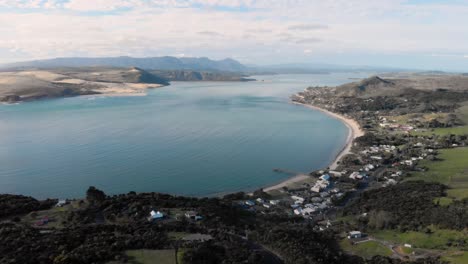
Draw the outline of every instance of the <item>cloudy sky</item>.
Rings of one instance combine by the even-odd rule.
[[[124,55],[140,57],[165,55],[199,57],[204,56],[216,59],[230,57],[247,64],[316,63],[386,66],[411,68],[468,71],[468,0],[264,0],[0,0],[0,63],[25,60],[69,56],[119,56]]]

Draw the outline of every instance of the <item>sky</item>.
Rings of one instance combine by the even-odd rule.
[[[381,66],[427,70],[468,71],[468,0],[263,0],[0,0],[0,63],[58,57],[88,57],[121,56],[147,57],[152,56],[207,57],[214,59],[232,58],[249,65],[267,65],[293,63]]]

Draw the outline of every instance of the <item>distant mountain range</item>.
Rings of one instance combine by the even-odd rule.
[[[234,73],[242,75],[285,74],[324,74],[332,72],[355,72],[362,71],[385,72],[387,73],[417,71],[411,69],[371,66],[363,66],[341,65],[322,63],[292,63],[272,65],[244,65],[233,59],[228,58],[221,60],[214,60],[204,57],[197,58],[193,57],[185,57],[181,58],[168,56],[139,58],[124,56],[119,57],[98,57],[94,58],[88,57],[69,57],[39,60],[27,61],[0,65],[0,70],[47,69],[54,69],[66,67],[106,67],[125,68],[136,67],[150,71],[178,71],[211,72],[218,73],[222,75]],[[207,79],[217,79],[217,76],[207,76]],[[222,77],[223,80],[232,78]],[[171,77],[167,79],[179,79]]]
[[[352,65],[344,65],[321,63],[285,63],[287,64],[266,65],[260,66],[252,65],[248,65],[249,71],[252,72],[260,72],[282,74],[322,74],[334,72],[360,72],[364,71],[383,72],[401,72],[414,71],[410,69],[388,67],[374,66]]]
[[[246,72],[248,68],[235,60],[229,58],[221,60],[213,60],[204,57],[200,58],[180,58],[167,56],[161,57],[136,58],[123,56],[125,57],[113,57],[93,58],[73,57],[39,60],[20,62],[3,65],[2,68],[47,68],[70,67],[108,66],[125,68],[132,67],[136,67],[148,70],[186,70],[209,71],[234,72]]]

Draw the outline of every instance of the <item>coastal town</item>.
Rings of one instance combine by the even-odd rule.
[[[407,118],[406,122],[402,122],[401,114],[408,101],[407,97],[400,98],[402,106],[383,108],[376,111],[362,110],[362,105],[389,98],[369,98],[359,101],[354,97],[345,99],[336,96],[336,90],[328,87],[312,87],[291,97],[294,103],[322,111],[344,122],[351,132],[346,146],[328,168],[312,172],[307,176],[301,174],[288,180],[284,183],[265,189],[266,193],[258,195],[262,197],[268,196],[270,200],[262,198],[246,200],[244,205],[248,210],[263,214],[275,214],[281,212],[302,217],[316,224],[314,229],[322,231],[337,224],[340,231],[347,235],[348,240],[357,242],[376,241],[384,248],[389,248],[393,257],[405,260],[411,259],[415,260],[430,256],[441,256],[440,252],[431,254],[430,250],[409,250],[412,246],[409,242],[398,244],[369,237],[362,239],[365,232],[342,227],[344,221],[339,221],[344,208],[355,197],[367,190],[377,190],[408,182],[413,174],[422,174],[428,172],[428,168],[423,165],[438,160],[440,152],[455,149],[465,152],[468,145],[468,138],[466,134],[439,135],[430,132],[439,127],[445,129],[458,126],[462,122],[456,118],[453,108],[431,109],[428,113],[413,113],[414,118]],[[360,89],[376,89],[390,85],[391,81],[384,80],[379,77],[372,77],[360,83]],[[438,198],[449,202],[465,200],[468,189],[462,189],[463,195],[456,197],[450,196]],[[468,99],[466,92],[455,95],[462,103]],[[467,236],[465,228],[458,237]],[[425,114],[435,117],[431,119],[424,118]],[[360,217],[368,217],[368,212],[364,212]],[[401,249],[405,249],[412,254],[403,253]],[[275,170],[281,174],[283,170]],[[443,95],[450,97],[454,95]]]

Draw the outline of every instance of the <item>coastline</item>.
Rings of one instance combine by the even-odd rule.
[[[330,163],[328,167],[332,170],[336,169],[340,160],[345,156],[350,153],[351,153],[351,149],[356,138],[364,135],[364,132],[356,120],[340,115],[319,107],[307,104],[295,102],[290,102],[293,104],[309,108],[315,110],[320,111],[332,117],[341,121],[348,129],[348,133],[345,146],[341,150],[336,156],[334,160]],[[295,183],[301,182],[311,177],[307,176],[309,175],[299,174],[283,181],[279,183],[263,188],[264,192],[268,192],[280,189],[291,185]]]

